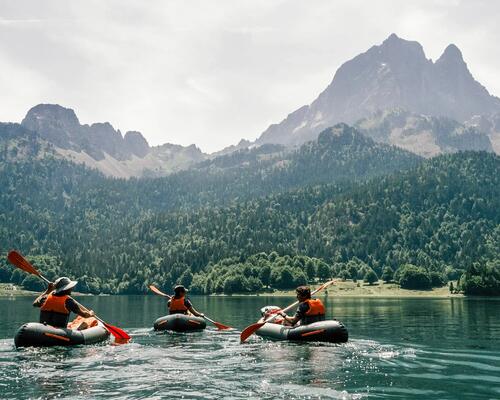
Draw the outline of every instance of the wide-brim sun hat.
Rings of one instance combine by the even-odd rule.
[[[55,294],[58,294],[65,291],[69,290],[76,286],[78,282],[70,280],[68,277],[60,277],[54,282],[55,290]]]
[[[187,289],[182,285],[176,285],[174,288],[174,292],[183,291],[187,292],[189,290]]]

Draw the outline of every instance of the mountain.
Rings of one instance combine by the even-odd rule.
[[[302,107],[287,116],[281,123],[272,125],[257,139],[256,144],[275,143],[295,146],[313,139],[324,129],[339,122],[352,124],[363,118],[368,118],[377,113],[395,109],[402,109],[413,113],[436,117],[446,117],[460,122],[464,122],[476,115],[488,115],[500,111],[500,99],[490,95],[486,89],[474,79],[462,57],[460,50],[454,45],[449,45],[436,63],[426,58],[422,47],[418,42],[404,40],[392,34],[380,46],[374,46],[367,51],[344,63],[337,71],[331,83],[311,104]]]
[[[29,110],[21,125],[25,129],[38,134],[40,138],[54,146],[55,152],[63,157],[99,170],[109,176],[128,178],[134,176],[162,176],[188,167],[194,163],[205,159],[206,155],[193,145],[186,147],[168,144],[151,148],[140,132],[134,131],[126,132],[124,136],[109,123],[95,123],[91,125],[81,125],[73,110],[54,104],[40,104]]]
[[[252,149],[235,152],[196,164],[189,169],[157,178],[147,178],[126,180],[107,178],[96,170],[88,169],[57,156],[54,146],[47,144],[47,150],[41,154],[40,140],[36,139],[37,134],[29,131],[17,124],[10,124],[11,129],[18,130],[36,137],[21,148],[18,142],[11,148],[5,149],[0,140],[0,169],[3,173],[3,187],[11,189],[0,194],[0,207],[5,204],[30,203],[35,216],[39,206],[52,211],[57,219],[75,208],[84,210],[87,201],[101,213],[109,214],[108,209],[113,210],[113,218],[118,219],[139,215],[143,212],[162,212],[211,206],[223,206],[238,200],[249,200],[275,193],[321,184],[329,184],[346,181],[350,183],[411,168],[421,162],[420,157],[395,147],[376,143],[353,128],[342,124],[324,131],[316,141],[306,144],[299,149],[287,150],[281,145],[265,145]],[[4,211],[10,220],[14,221],[18,218],[14,208]],[[8,135],[2,129],[0,124],[0,138]],[[12,145],[12,139],[6,142]]]
[[[465,122],[465,126],[471,127],[481,132],[485,132],[489,137],[493,148],[496,153],[500,155],[500,112],[492,114],[486,115],[478,115],[474,116]]]
[[[307,263],[314,262],[313,272],[326,268],[327,272],[356,268],[357,273],[369,267],[379,273],[386,264],[396,268],[405,263],[413,263],[440,274],[456,274],[470,264],[493,261],[498,253],[499,156],[483,152],[467,152],[425,160],[402,149],[375,142],[352,127],[340,124],[323,131],[316,140],[293,150],[279,145],[266,145],[239,151],[200,163],[190,169],[159,178],[115,179],[50,154],[55,147],[19,124],[1,124],[0,133],[12,147],[0,146],[0,254],[14,247],[30,257],[51,280],[63,272],[81,281],[80,290],[96,293],[144,293],[148,283],[158,283],[163,289],[180,280],[202,292],[221,292],[227,284],[214,276],[219,269],[211,271],[212,265],[232,270],[231,277],[243,274],[252,291],[262,287],[261,269],[271,268],[272,276],[285,276],[293,268],[293,283],[303,279]],[[0,261],[0,280],[21,284],[27,288],[38,289],[39,282],[6,265],[4,256]],[[271,264],[265,265],[251,257],[268,260]]]
[[[249,150],[243,150],[202,162],[194,167],[161,178],[115,179],[57,156],[56,147],[19,124],[2,124],[0,131],[0,163],[0,254],[14,247],[27,254],[41,256],[37,261],[50,278],[60,273],[60,266],[64,265],[65,273],[81,279],[83,290],[95,292],[142,292],[146,281],[138,275],[145,265],[151,265],[155,272],[145,274],[148,280],[158,279],[158,257],[150,258],[154,251],[151,246],[163,233],[148,227],[165,214],[177,222],[179,229],[185,229],[197,215],[195,210],[213,210],[207,226],[226,216],[225,207],[249,207],[267,196],[291,192],[289,197],[283,197],[281,206],[273,201],[272,207],[309,207],[313,204],[321,204],[325,198],[366,179],[410,168],[421,162],[421,158],[403,150],[375,142],[343,123],[322,132],[317,141],[306,144],[299,149],[287,150],[281,145],[265,145]],[[183,261],[191,257],[194,267],[200,265],[208,254],[201,257],[200,249],[205,239],[193,236],[190,240],[201,241],[185,248],[182,255],[175,250],[177,261],[163,267],[177,277],[187,269]],[[0,279],[20,283],[34,289],[38,283],[7,268],[0,268]],[[239,237],[239,229],[232,222],[219,228]],[[301,199],[292,194],[297,190],[303,190],[309,200],[301,206]],[[134,248],[136,236],[142,237],[140,248]],[[318,195],[317,184],[329,186]],[[211,256],[226,254],[222,247]],[[278,208],[274,219],[281,220]],[[140,260],[134,258],[139,254],[145,257]],[[115,283],[104,283],[104,277]],[[270,247],[278,245],[269,240]],[[104,246],[113,243],[113,248]]]
[[[281,280],[273,277],[288,271],[288,289],[296,284],[294,276],[306,273],[307,257],[318,258],[327,263],[330,270],[324,280],[354,267],[354,279],[367,267],[373,268],[380,276],[384,267],[389,266],[395,270],[409,262],[441,277],[453,276],[457,277],[471,265],[497,261],[500,236],[500,215],[497,211],[500,206],[499,155],[482,152],[464,152],[456,154],[440,156],[424,162],[414,169],[345,188],[334,189],[330,184],[282,193],[247,202],[240,202],[224,208],[203,208],[183,214],[165,214],[145,219],[133,229],[132,248],[141,250],[142,232],[156,232],[149,243],[159,261],[157,269],[147,270],[165,289],[187,274],[192,274],[189,284],[199,293],[219,293],[226,290],[225,271],[244,282],[252,278],[262,279],[261,284],[254,282],[242,291],[256,291],[270,277],[270,283]],[[282,263],[274,262],[281,255]]]
[[[194,182],[194,174],[204,177],[206,186],[214,182],[221,186],[224,181],[226,196],[233,193],[230,197],[243,199],[291,190],[295,188],[342,181],[351,182],[366,180],[376,176],[385,175],[410,168],[418,164],[421,160],[418,156],[390,145],[380,144],[365,136],[356,129],[345,124],[338,124],[320,133],[316,140],[306,143],[297,149],[288,149],[281,145],[266,144],[249,149],[244,149],[197,164],[183,174],[185,176],[191,175]]]
[[[392,109],[375,113],[369,117],[361,119],[355,124],[358,129],[367,136],[379,142],[391,144],[425,157],[431,157],[439,154],[470,150],[493,152],[492,142],[485,131],[476,126],[462,124],[447,117],[438,117],[414,113],[401,109]]]
[[[57,156],[53,145],[44,140],[36,133],[25,128],[19,124],[15,123],[0,123],[0,159],[3,163],[29,159],[31,160],[43,158],[49,156]]]

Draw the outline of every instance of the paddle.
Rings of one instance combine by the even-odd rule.
[[[240,335],[240,343],[244,342],[254,333],[265,324],[272,321],[279,316],[279,314],[275,314],[263,322],[258,322],[251,325],[245,328]],[[336,281],[332,280],[325,283],[311,293],[313,295],[326,288],[333,284]],[[285,312],[299,304],[299,301],[297,301],[292,304],[280,311]]]
[[[221,323],[215,321],[206,316],[203,316],[203,318],[215,325],[219,330],[221,330],[234,329]],[[149,288],[155,293],[159,295],[170,299],[171,297],[161,291],[153,285],[149,285]]]
[[[14,250],[9,252],[7,257],[9,262],[26,272],[34,275],[38,277],[47,283],[52,283],[37,271],[33,265],[26,260],[21,254]],[[117,327],[111,325],[102,320],[98,316],[94,315],[94,317],[102,323],[105,327],[115,338],[115,339],[121,343],[125,343],[132,338],[123,330]],[[89,311],[85,307],[79,304],[84,310]]]

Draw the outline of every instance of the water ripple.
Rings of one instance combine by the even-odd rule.
[[[142,322],[133,322],[123,326],[134,338],[130,344],[119,346],[105,344],[67,348],[25,349],[15,350],[12,339],[0,339],[0,393],[3,398],[16,399],[160,399],[171,398],[198,399],[407,399],[494,399],[500,396],[500,343],[496,334],[499,330],[495,310],[490,313],[482,336],[475,336],[469,339],[458,333],[465,331],[458,318],[446,322],[446,326],[455,326],[443,339],[436,338],[434,326],[424,328],[425,316],[420,309],[427,304],[433,312],[445,303],[419,303],[418,308],[420,325],[412,319],[412,324],[404,324],[396,318],[399,314],[391,312],[392,303],[383,302],[384,312],[389,313],[394,324],[392,331],[376,331],[390,326],[379,313],[373,312],[360,315],[348,302],[342,319],[350,322],[351,341],[344,345],[308,343],[271,342],[254,336],[244,345],[239,344],[239,331],[217,331],[213,328],[191,334],[155,333]],[[240,320],[226,321],[234,326],[245,325]],[[417,331],[408,331],[408,326],[414,326]]]

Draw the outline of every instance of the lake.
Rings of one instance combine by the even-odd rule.
[[[0,298],[0,397],[12,399],[34,398],[39,399],[66,398],[77,399],[155,399],[170,398],[203,399],[420,399],[500,399],[500,300],[453,298],[431,299],[329,298],[325,301],[329,316],[343,321],[349,331],[350,339],[346,345],[274,342],[254,336],[245,344],[239,344],[239,331],[259,318],[259,308],[265,305],[285,306],[293,302],[293,298],[277,297],[191,297],[195,307],[217,321],[235,327],[238,331],[218,331],[210,326],[206,331],[186,334],[154,333],[151,328],[155,318],[166,314],[165,301],[159,296],[137,296],[81,297],[80,301],[110,323],[126,330],[134,337],[130,344],[118,346],[104,344],[71,348],[15,349],[13,339],[15,331],[22,323],[38,320],[38,311],[31,306],[32,298]]]

